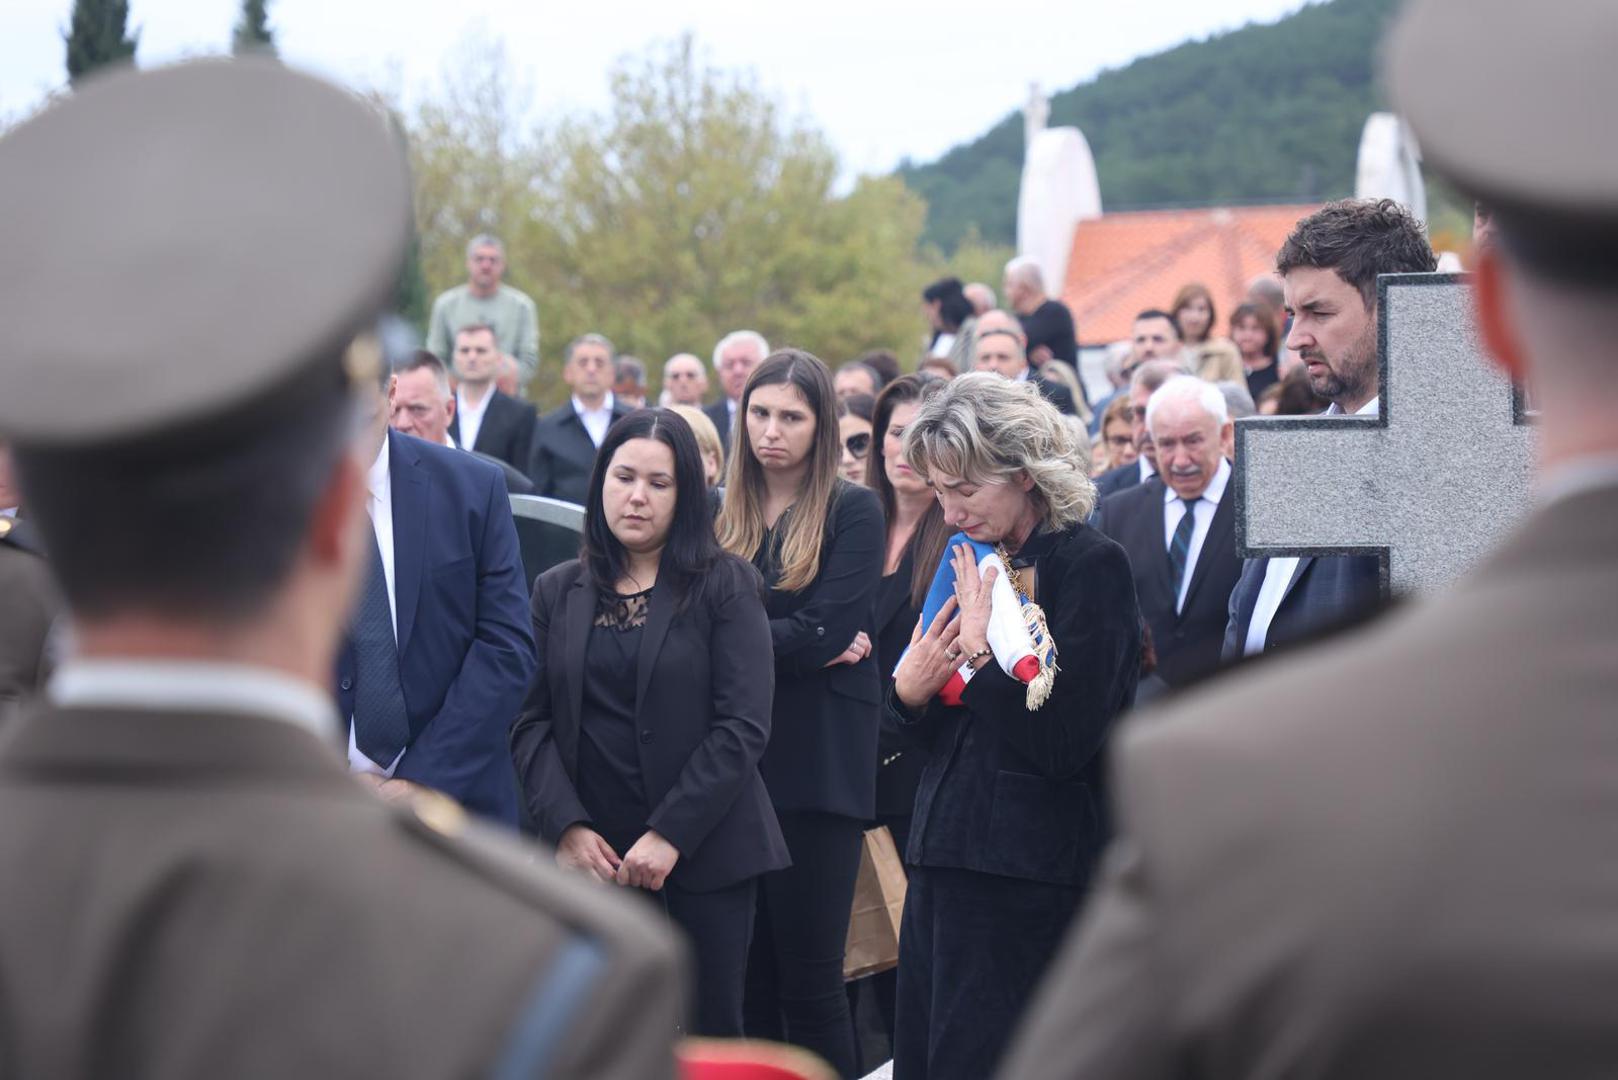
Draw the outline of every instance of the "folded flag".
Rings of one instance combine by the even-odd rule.
[[[1032,711],[1044,705],[1057,672],[1056,649],[1047,629],[1044,613],[1030,598],[1018,595],[1012,573],[993,545],[973,541],[962,532],[951,536],[922,607],[922,627],[928,628],[948,598],[955,594],[955,564],[951,554],[957,545],[966,544],[975,552],[980,579],[991,565],[998,571],[991,587],[991,606],[986,637],[995,661],[1006,674],[1028,685],[1027,706]],[[937,696],[946,705],[960,705],[965,686],[976,672],[970,663],[961,663]]]

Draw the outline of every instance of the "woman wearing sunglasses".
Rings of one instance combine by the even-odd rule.
[[[838,429],[841,451],[839,474],[853,484],[867,485],[867,464],[872,443],[874,400],[871,395],[857,394],[838,401]]]

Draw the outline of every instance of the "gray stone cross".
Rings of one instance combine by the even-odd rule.
[[[1517,392],[1483,356],[1472,316],[1470,292],[1461,274],[1383,275],[1378,281],[1380,417],[1330,416],[1243,419],[1236,424],[1235,520],[1238,555],[1376,555],[1382,557],[1385,587],[1399,594],[1441,587],[1470,568],[1525,516],[1530,504],[1530,475],[1536,438]]]

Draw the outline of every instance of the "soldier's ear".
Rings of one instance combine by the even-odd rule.
[[[1523,386],[1527,373],[1527,366],[1518,330],[1512,320],[1507,297],[1507,277],[1511,271],[1504,263],[1498,251],[1491,245],[1483,245],[1476,253],[1478,262],[1473,279],[1475,311],[1480,333],[1487,352],[1515,385]]]

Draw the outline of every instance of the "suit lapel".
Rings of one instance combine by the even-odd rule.
[[[470,448],[483,453],[491,453],[500,427],[501,420],[499,404],[499,391],[491,388],[477,436],[476,445]]]
[[[637,664],[636,699],[637,715],[648,698],[648,688],[657,657],[670,627],[675,599],[672,589],[665,585],[661,575],[649,599],[649,607],[646,625],[640,646]]]
[[[574,730],[579,730],[582,723],[582,701],[585,681],[584,668],[586,648],[590,634],[595,609],[596,591],[589,581],[587,572],[581,572],[566,598],[564,660],[567,681],[568,699]]]
[[[1181,614],[1190,608],[1200,586],[1210,572],[1209,567],[1220,557],[1226,538],[1234,535],[1230,524],[1233,513],[1233,499],[1225,496],[1218,504],[1194,566],[1191,572],[1191,579]]]
[[[419,465],[419,454],[407,439],[390,431],[390,486],[393,505],[394,583],[398,632],[398,651],[402,658],[409,642],[419,598],[425,559],[425,535],[428,512],[429,481]]]
[[[1300,556],[1297,564],[1282,596],[1281,603],[1285,603],[1288,597],[1301,580],[1302,577],[1314,560],[1316,556]]]

